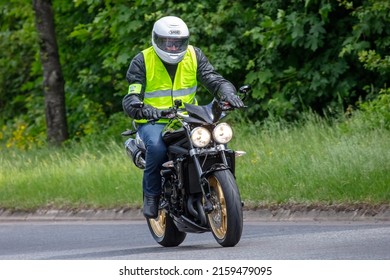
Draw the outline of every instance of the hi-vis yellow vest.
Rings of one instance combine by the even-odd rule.
[[[173,84],[168,72],[160,59],[157,55],[152,47],[149,48],[143,51],[146,71],[146,85],[143,102],[159,109],[167,109],[173,107],[175,99],[181,99],[183,103],[197,104],[195,96],[197,88],[197,61],[195,52],[193,47],[189,46],[183,60],[178,65]],[[138,123],[145,123],[147,120],[139,120]],[[165,119],[158,122],[167,122]]]

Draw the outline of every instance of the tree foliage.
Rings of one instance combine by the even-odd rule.
[[[253,92],[247,103],[249,107],[245,114],[251,120],[260,121],[270,115],[291,120],[297,118],[302,111],[335,112],[349,105],[355,106],[356,102],[372,99],[387,91],[390,59],[390,3],[386,0],[361,0],[357,1],[337,0],[276,0],[256,1],[220,0],[214,1],[132,0],[87,0],[59,1],[53,0],[57,37],[65,85],[69,131],[72,139],[94,134],[106,129],[122,114],[121,101],[127,90],[125,75],[131,58],[141,50],[150,45],[151,31],[154,21],[165,15],[178,15],[187,23],[191,34],[191,43],[201,48],[218,71],[238,86],[247,83],[252,84]],[[38,54],[38,46],[31,4],[23,0],[0,1],[0,46],[2,50],[0,54],[0,141],[6,142],[11,146],[17,142],[13,133],[24,127],[23,133],[17,135],[32,136],[38,144],[43,142],[42,135],[45,130],[42,99],[42,72]],[[209,96],[203,89],[198,93],[202,102],[208,100]]]

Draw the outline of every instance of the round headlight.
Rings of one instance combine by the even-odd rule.
[[[206,146],[210,143],[211,139],[211,135],[209,131],[205,128],[201,127],[197,127],[191,131],[191,138],[193,145],[197,147],[202,148]]]
[[[216,142],[221,144],[225,144],[229,142],[232,138],[233,136],[233,132],[231,126],[226,123],[220,123],[214,128],[213,133],[213,137]]]

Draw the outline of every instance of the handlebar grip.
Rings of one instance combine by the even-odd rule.
[[[220,106],[222,111],[231,111],[236,109],[240,109],[247,108],[247,106],[239,107],[235,107],[233,106],[229,103],[225,101],[220,101]]]
[[[161,111],[161,116],[165,116],[169,114],[170,113],[172,112],[169,110],[161,110],[160,113]]]
[[[164,118],[170,119],[174,117],[175,115],[175,111],[171,109],[166,109],[168,110],[159,110],[161,115],[161,118],[157,119],[149,119],[147,120],[148,122],[153,124],[159,120],[159,119]]]
[[[164,117],[169,118],[173,118],[175,115],[175,110],[171,109],[166,109],[168,110],[161,110],[160,113],[161,111],[161,116]]]

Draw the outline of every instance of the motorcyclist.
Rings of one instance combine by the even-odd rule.
[[[155,21],[152,32],[152,46],[142,51],[133,58],[128,69],[126,77],[129,84],[128,92],[122,102],[124,110],[130,117],[136,119],[139,126],[138,132],[146,147],[147,151],[145,156],[146,164],[143,179],[143,213],[146,218],[156,218],[158,214],[159,197],[161,192],[161,179],[160,170],[163,163],[167,160],[166,153],[166,147],[162,139],[161,132],[168,120],[161,119],[160,110],[171,108],[174,104],[174,100],[181,99],[183,103],[197,104],[196,93],[198,83],[204,87],[217,98],[224,101],[237,108],[245,106],[236,93],[236,89],[231,83],[215,71],[213,67],[200,49],[189,44],[189,29],[183,20],[174,16],[167,16]],[[143,107],[135,106],[143,101]],[[159,121],[153,122],[146,121],[151,119]]]

